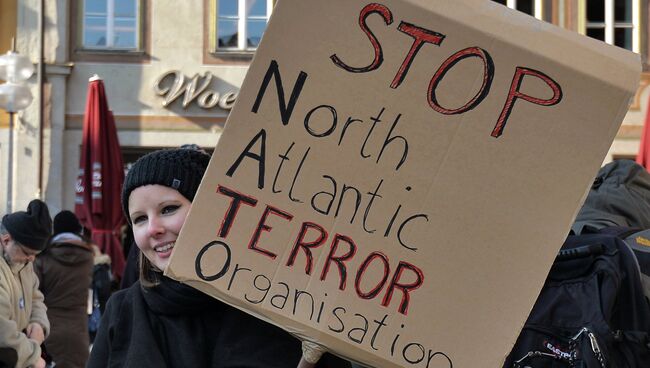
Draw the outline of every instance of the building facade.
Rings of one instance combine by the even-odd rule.
[[[42,83],[34,76],[28,82],[36,99],[27,109],[16,114],[16,128],[14,136],[13,174],[8,173],[8,116],[0,110],[0,208],[6,208],[9,193],[3,188],[12,177],[13,209],[23,209],[32,198],[45,198],[53,213],[73,208],[82,134],[83,119],[89,78],[96,74],[103,79],[111,109],[115,118],[124,161],[127,165],[141,155],[155,149],[193,143],[211,151],[216,145],[272,10],[275,0],[83,0],[1,0],[0,5],[0,53],[11,48],[11,39],[15,37],[17,50],[36,63],[44,59]],[[504,5],[557,25],[639,53],[643,61],[643,75],[632,106],[606,159],[633,158],[637,152],[650,92],[648,1],[644,0],[494,0]]]

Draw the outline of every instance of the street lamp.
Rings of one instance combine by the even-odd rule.
[[[7,213],[13,212],[13,193],[14,139],[14,114],[18,111],[25,109],[32,102],[33,98],[29,88],[23,83],[30,78],[34,71],[33,65],[27,57],[18,54],[14,49],[0,56],[0,79],[7,82],[0,85],[0,108],[8,112],[9,116],[9,133],[8,142],[9,146],[8,151],[9,158],[8,167],[7,206]]]

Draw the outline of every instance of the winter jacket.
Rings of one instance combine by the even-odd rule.
[[[149,288],[142,288],[139,282],[112,295],[109,301],[96,337],[87,368],[115,367],[134,368],[164,367],[177,368],[191,367],[238,368],[248,367],[253,368],[296,367],[301,355],[301,343],[284,331],[189,287],[162,276],[160,285]]]
[[[143,288],[138,281],[130,287],[113,294],[110,299],[91,353],[87,368],[111,367],[138,368],[210,367],[217,368],[296,368],[301,355],[301,345],[299,341],[281,329],[262,321],[178,282],[163,277],[161,285],[151,288]],[[350,363],[326,352],[315,368],[351,368]]]
[[[88,321],[88,292],[91,282],[93,263],[93,252],[92,247],[76,234],[68,233],[63,233],[57,235],[50,243],[44,252],[37,257],[34,266],[40,280],[40,289],[44,295],[47,308],[47,314],[51,324],[51,333],[45,342],[46,349],[58,368],[81,368],[85,366],[89,354]]]
[[[49,335],[50,327],[46,311],[47,309],[43,301],[43,295],[39,290],[39,280],[34,272],[32,263],[9,265],[4,257],[4,248],[0,246],[0,347],[14,349],[17,354],[17,368],[24,368],[36,363],[41,354],[41,349],[37,342],[28,338],[23,332],[30,323],[37,323],[42,326],[46,337]]]

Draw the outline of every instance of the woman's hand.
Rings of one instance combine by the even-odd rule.
[[[322,356],[326,351],[324,347],[316,343],[308,341],[302,341],[302,356],[297,368],[314,368]]]
[[[301,357],[300,361],[297,367],[298,368],[314,368],[316,364],[317,363],[310,363],[305,360],[304,356],[302,357]]]

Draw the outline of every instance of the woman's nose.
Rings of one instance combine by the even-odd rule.
[[[154,237],[163,233],[164,233],[164,227],[161,222],[159,218],[155,217],[152,217],[149,222],[148,230],[149,236]]]

